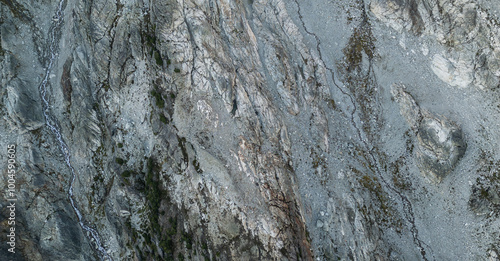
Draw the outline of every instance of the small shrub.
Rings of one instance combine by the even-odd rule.
[[[168,124],[169,121],[168,120],[165,116],[164,114],[160,114],[159,118],[160,116],[160,121],[165,124]]]
[[[133,175],[133,172],[128,170],[127,170],[123,172],[122,172],[121,176],[125,178],[127,178],[131,176],[132,173]]]
[[[165,104],[165,103],[161,94],[158,92],[154,90],[150,92],[152,93],[151,94],[155,97],[157,107],[160,108],[164,108]]]
[[[157,65],[162,66],[163,66],[163,61],[161,56],[159,52],[158,51],[154,51],[154,57],[157,64]]]
[[[122,165],[127,162],[123,159],[118,157],[116,159],[115,157],[115,162],[120,165]]]

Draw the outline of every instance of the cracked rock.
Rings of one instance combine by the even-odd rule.
[[[434,183],[440,183],[444,177],[452,171],[456,166],[465,153],[467,147],[462,130],[457,124],[441,116],[437,116],[427,111],[420,108],[411,95],[404,91],[404,86],[398,85],[393,85],[392,89],[392,93],[396,100],[400,105],[400,111],[412,129],[416,133],[417,143],[416,157],[422,174]]]

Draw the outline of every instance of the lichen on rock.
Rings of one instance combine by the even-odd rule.
[[[444,177],[452,171],[456,166],[465,153],[467,147],[463,133],[460,127],[455,123],[442,116],[437,116],[424,109],[421,109],[412,96],[404,90],[404,86],[395,84],[392,87],[392,93],[396,100],[400,105],[400,110],[408,124],[415,133],[416,137],[417,148],[415,154],[420,169],[423,175],[427,177],[431,182],[440,183]]]

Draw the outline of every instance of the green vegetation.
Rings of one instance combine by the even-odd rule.
[[[192,248],[192,243],[193,243],[192,239],[192,235],[188,233],[184,233],[186,232],[182,233],[182,238],[181,236],[182,240],[186,243],[186,248],[189,250],[193,249]]]
[[[2,1],[2,4],[5,4],[10,10],[14,16],[14,17],[18,18],[25,23],[32,22],[32,16],[28,10],[21,4],[17,1],[12,1],[8,0],[6,1]]]
[[[335,101],[332,99],[328,99],[327,101],[328,105],[330,108],[330,109],[335,110],[337,109]]]
[[[100,174],[96,174],[98,175],[94,176],[93,180],[95,181],[93,182],[103,182],[104,180],[103,176]]]
[[[115,160],[116,163],[120,165],[124,165],[122,164],[126,163],[126,160],[122,159],[123,158],[116,157]]]
[[[403,173],[407,173],[407,167],[405,160],[403,156],[402,156],[392,164],[390,168],[392,173],[392,181],[394,185],[400,192],[407,191],[411,189],[411,182],[407,179],[409,178],[405,177]]]
[[[152,158],[149,158],[147,162],[147,171],[145,179],[146,187],[148,188],[146,191],[146,198],[148,202],[148,205],[150,213],[150,219],[153,232],[154,231],[160,231],[160,226],[158,222],[159,214],[158,212],[160,207],[161,197],[161,192],[158,186],[158,182],[154,180],[158,178],[158,167]]]
[[[157,107],[161,109],[165,107],[165,102],[162,95],[156,87],[155,90],[152,90],[151,93],[155,98],[156,104]]]
[[[162,67],[164,63],[162,55],[157,46],[159,42],[158,38],[157,38],[155,33],[156,31],[156,27],[155,25],[151,26],[150,21],[147,21],[147,24],[148,30],[142,32],[141,37],[142,43],[148,48],[148,52],[152,57],[155,61],[158,66]],[[169,59],[167,59],[167,66],[171,63]]]
[[[175,73],[179,73],[182,71],[178,68],[175,68],[174,71]]]
[[[99,112],[99,104],[97,102],[93,103],[93,107],[92,105],[93,110],[96,110],[94,111]]]
[[[476,183],[472,187],[472,192],[469,201],[469,207],[478,214],[488,214],[489,216],[500,217],[500,160],[494,161],[492,152],[481,151],[479,158],[480,167],[477,171],[479,177],[476,179]]]
[[[118,143],[117,146],[119,148],[123,148],[123,143]]]
[[[168,124],[169,122],[167,118],[166,118],[164,114],[161,113],[159,116],[161,122],[165,124]]]
[[[181,150],[182,156],[183,154],[183,159],[185,163],[188,163],[189,158],[188,155],[186,147],[186,139],[183,137],[178,137],[178,143]]]
[[[359,28],[355,28],[353,33],[350,38],[348,44],[343,50],[345,57],[346,69],[349,73],[354,70],[360,70],[361,64],[362,62],[363,52],[367,55],[370,60],[374,57],[375,49],[375,39],[372,34],[371,27],[368,23],[368,26],[362,26]]]
[[[149,215],[150,227],[148,230],[148,234],[143,234],[143,236],[150,248],[156,251],[157,247],[154,242],[158,242],[158,246],[165,255],[163,259],[159,259],[158,255],[154,255],[155,260],[174,260],[174,253],[177,253],[177,257],[180,261],[185,259],[180,249],[177,248],[185,244],[186,249],[191,250],[193,249],[193,238],[192,234],[186,231],[182,231],[178,225],[178,220],[175,213],[171,213],[170,211],[160,211],[160,208],[162,200],[169,201],[169,197],[167,193],[161,189],[159,181],[160,177],[160,167],[153,158],[148,158],[146,165],[145,184],[148,189],[146,191],[147,207]],[[166,219],[165,214],[171,215],[168,219],[168,224]]]
[[[176,205],[169,205],[170,200],[168,191],[162,189],[162,178],[167,178],[168,183],[168,176],[162,176],[161,171],[161,166],[154,158],[150,157],[146,161],[141,163],[144,167],[145,173],[141,173],[133,171],[124,171],[121,176],[126,178],[142,174],[144,179],[144,187],[148,188],[143,191],[146,200],[145,207],[142,212],[137,212],[146,214],[149,220],[148,225],[142,228],[142,233],[137,231],[131,224],[124,224],[127,228],[131,230],[131,236],[130,247],[135,249],[138,258],[145,260],[192,260],[190,253],[197,252],[205,258],[208,254],[208,246],[205,242],[202,246],[203,250],[201,253],[196,247],[196,239],[192,232],[184,230],[182,224],[184,223],[183,219],[187,216],[187,211],[182,211],[177,209]],[[185,139],[179,138],[180,146],[185,146]]]
[[[365,217],[374,216],[376,222],[385,227],[392,227],[396,232],[401,233],[403,228],[403,222],[401,218],[397,215],[398,211],[394,208],[394,204],[387,193],[383,188],[378,178],[373,176],[367,175],[362,173],[358,170],[354,168],[351,168],[351,171],[356,174],[358,182],[362,188],[369,192],[370,195],[375,199],[370,207],[366,205],[360,207],[360,211],[364,214]]]
[[[154,58],[157,64],[157,65],[162,66],[163,66],[163,62],[160,52],[155,50],[154,52],[153,50],[154,56]]]
[[[135,173],[132,171],[127,170],[123,172],[122,172],[121,176],[125,178],[127,178],[131,176],[131,175]]]
[[[347,44],[343,50],[344,56],[343,61],[339,63],[338,67],[344,82],[355,100],[359,102],[360,116],[363,122],[362,126],[359,127],[370,137],[374,137],[376,133],[371,131],[375,126],[369,125],[379,113],[375,109],[377,105],[375,100],[378,96],[376,79],[372,75],[373,72],[371,64],[373,59],[376,55],[375,42],[376,40],[372,33],[370,22],[367,20],[361,23],[359,27],[355,28]],[[369,64],[363,64],[363,60]]]
[[[151,251],[141,253],[143,260],[173,260],[173,255],[175,248],[175,246],[170,235],[176,234],[176,226],[171,226],[171,230],[167,231],[170,233],[162,233],[162,227],[160,224],[160,215],[159,211],[162,199],[164,198],[168,200],[168,195],[166,198],[159,185],[159,174],[160,168],[152,157],[148,158],[146,163],[145,183],[146,190],[144,191],[147,200],[146,207],[149,219],[149,228],[145,228],[145,232],[141,234],[144,242],[149,248],[137,247],[137,249],[151,249]],[[158,251],[158,247],[167,255],[163,258],[159,259],[160,255]],[[159,242],[157,247],[155,242]]]
[[[200,166],[199,161],[198,163],[197,159],[194,159],[192,162],[193,165],[197,173],[201,174],[202,172],[203,174],[203,171]]]
[[[152,48],[156,48],[157,41],[157,37],[156,36],[153,31],[153,33],[149,34],[145,34],[146,39],[146,43],[148,47]]]

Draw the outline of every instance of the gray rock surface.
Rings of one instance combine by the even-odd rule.
[[[495,88],[499,86],[500,66],[500,42],[497,36],[500,31],[500,25],[494,12],[487,11],[488,5],[483,7],[474,1],[454,0],[408,0],[396,1],[377,0],[370,3],[370,8],[376,17],[398,31],[406,30],[418,34],[432,35],[438,43],[446,47],[446,51],[434,55],[432,61],[432,70],[441,80],[451,85],[463,88],[472,85],[482,88]]]
[[[446,119],[440,119],[426,112],[420,124],[417,136],[419,144],[416,151],[417,157],[423,169],[424,174],[432,180],[432,181],[439,182],[454,168],[465,153],[466,145],[461,129],[452,122],[451,122]]]
[[[1,0],[0,5],[0,145],[16,144],[17,253],[8,257],[17,260],[497,260],[499,251],[499,165],[500,109],[497,7],[486,1],[390,0],[354,1],[213,0],[113,1],[49,1]],[[3,235],[8,229],[7,197],[0,198],[0,230]],[[7,153],[1,155],[0,188],[7,188]],[[0,243],[1,257],[8,255],[6,244]]]
[[[401,113],[405,118],[416,136],[417,149],[415,153],[422,174],[428,178],[431,182],[439,183],[447,174],[453,170],[465,153],[467,146],[461,128],[454,123],[443,117],[438,117],[425,110],[420,109],[412,96],[404,91],[404,86],[393,85],[392,89],[392,93],[395,98],[401,105]]]

